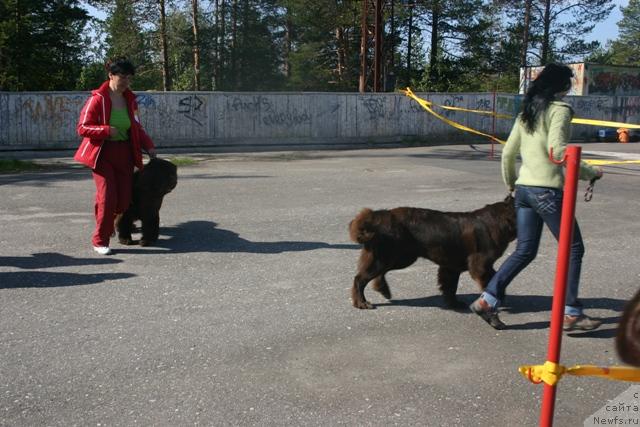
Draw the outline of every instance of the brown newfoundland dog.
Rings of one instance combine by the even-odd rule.
[[[640,367],[640,291],[638,291],[632,299],[627,303],[617,331],[616,342],[617,351],[619,356],[625,363]]]
[[[408,267],[420,257],[426,258],[439,265],[438,276],[438,285],[448,308],[463,309],[467,306],[456,299],[456,294],[460,273],[467,270],[483,290],[495,272],[492,265],[505,251],[509,243],[516,238],[516,225],[514,200],[510,195],[504,200],[471,212],[443,212],[434,210],[404,207],[387,210],[364,209],[348,225],[352,241],[363,244],[352,290],[352,303],[355,308],[370,309],[374,306],[365,299],[364,290],[369,281],[373,280],[373,288],[387,299],[392,298],[385,274],[389,271]]]
[[[172,191],[177,186],[177,167],[172,163],[166,160],[156,158],[150,160],[141,171],[135,171],[133,178],[133,185],[132,202],[126,212],[116,218],[116,228],[118,235],[118,239],[121,244],[130,245],[138,243],[142,246],[148,246],[157,240],[159,233],[159,212],[165,195]],[[134,223],[137,219],[141,221],[142,236],[139,242],[132,239],[131,233],[135,230]]]

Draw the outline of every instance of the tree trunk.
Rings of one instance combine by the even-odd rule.
[[[541,65],[546,65],[548,61],[550,54],[549,49],[549,45],[550,19],[550,12],[551,0],[545,0],[545,8],[543,22],[544,27],[541,54]]]
[[[220,25],[219,50],[218,62],[216,66],[218,70],[217,77],[217,87],[223,89],[226,82],[224,78],[225,68],[227,59],[226,50],[226,10],[227,0],[220,0],[220,15],[219,13]]]
[[[395,74],[395,0],[390,0],[390,43],[389,50],[390,54],[389,58],[388,73]]]
[[[343,73],[345,66],[345,51],[344,32],[344,28],[340,26],[336,28],[335,32],[336,36],[337,50],[337,67],[336,71],[339,81],[343,81]]]
[[[375,14],[374,36],[375,43],[374,70],[374,92],[379,92],[381,88],[381,81],[382,59],[383,54],[382,43],[382,33],[383,29],[382,22],[382,0],[375,0],[375,9],[374,16]]]
[[[213,27],[214,31],[213,46],[213,57],[214,59],[212,73],[213,73],[212,80],[212,90],[216,90],[218,88],[219,58],[220,54],[219,47],[219,35],[218,31],[219,25],[219,0],[214,0],[214,4],[215,10]]]
[[[166,25],[166,19],[165,0],[159,0],[160,18],[160,39],[161,43],[162,63],[163,91],[167,91],[171,90],[172,83],[169,68],[169,62],[168,47]]]
[[[432,20],[431,43],[429,71],[429,82],[432,87],[439,83],[438,58],[439,27],[440,17],[440,6],[438,1],[434,1],[432,8]]]
[[[232,5],[232,24],[231,47],[231,74],[232,89],[235,90],[237,89],[237,60],[238,52],[237,54],[238,43],[237,32],[238,4],[238,0],[233,0]]]
[[[407,63],[406,70],[407,68],[406,87],[410,86],[411,82],[411,67],[412,45],[412,41],[413,19],[413,10],[414,4],[409,2],[409,14],[407,44]]]
[[[239,57],[239,76],[238,89],[243,90],[252,83],[247,80],[246,72],[250,70],[250,65],[248,65],[248,61],[247,48],[249,44],[248,40],[250,35],[249,14],[250,7],[249,0],[243,0],[242,5],[242,12],[241,39],[240,48],[242,53]]]
[[[524,22],[523,37],[520,66],[523,68],[527,68],[527,57],[528,47],[529,31],[531,8],[531,0],[525,0]]]
[[[192,15],[194,43],[193,47],[194,67],[194,83],[196,91],[200,90],[200,60],[199,39],[198,35],[199,31],[198,22],[198,0],[192,0]]]
[[[291,76],[291,65],[290,58],[292,46],[292,37],[293,23],[291,17],[291,13],[289,7],[286,8],[285,28],[284,41],[283,66],[285,75],[288,80]]]
[[[361,66],[359,82],[359,92],[363,94],[366,90],[367,64],[367,52],[368,30],[368,0],[362,0],[361,32],[361,41],[360,58]]]

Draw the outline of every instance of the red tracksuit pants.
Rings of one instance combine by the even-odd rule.
[[[94,207],[96,222],[96,227],[92,237],[93,246],[109,246],[109,241],[114,229],[114,223],[115,215],[124,212],[130,204],[132,193],[133,159],[129,141],[105,141],[100,152],[96,167],[93,171],[93,177],[96,188],[96,194]]]

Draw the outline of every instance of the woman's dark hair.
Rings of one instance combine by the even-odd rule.
[[[123,57],[120,57],[109,60],[106,64],[105,67],[108,73],[115,74],[131,75],[135,75],[135,66],[127,59]]]
[[[556,95],[561,92],[568,91],[571,87],[571,79],[573,76],[573,71],[566,65],[555,63],[551,63],[545,66],[545,67],[531,84],[524,98],[521,118],[525,125],[527,131],[530,133],[534,132],[537,121],[541,114],[545,112],[550,102],[554,100]]]

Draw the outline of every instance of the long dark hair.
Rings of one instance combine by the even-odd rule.
[[[554,100],[557,93],[568,91],[571,87],[571,79],[573,76],[573,71],[566,65],[555,63],[551,63],[545,66],[545,67],[531,84],[524,98],[521,118],[525,125],[526,129],[529,133],[533,133],[537,122],[541,114],[545,112],[550,102]]]

